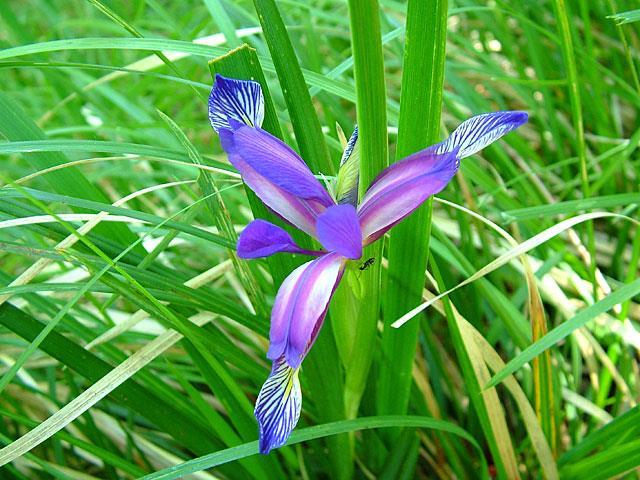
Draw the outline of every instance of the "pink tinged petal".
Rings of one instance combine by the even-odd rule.
[[[457,156],[457,151],[441,154],[434,153],[428,149],[416,153],[394,164],[383,171],[372,184],[363,198],[358,211],[365,246],[374,241],[384,234],[387,230],[418,208],[428,197],[441,191],[450,181],[459,167],[459,160]]]
[[[214,130],[218,132],[222,129],[231,129],[229,119],[254,127],[261,127],[264,116],[264,99],[260,84],[253,81],[246,81],[227,78],[216,74],[215,82],[209,97],[208,106],[209,119]]]
[[[239,157],[265,178],[278,187],[285,191],[302,199],[317,202],[320,207],[319,214],[326,207],[335,204],[326,190],[299,156],[290,147],[280,140],[267,132],[258,128],[252,128],[230,121],[233,131],[220,132],[222,147],[228,154],[233,164],[232,156]]]
[[[504,135],[526,123],[528,119],[528,113],[520,111],[501,111],[478,115],[471,118],[462,123],[445,141],[431,147],[435,152],[440,153],[450,152],[458,148],[458,156],[461,160],[479,151],[497,140]]]
[[[267,357],[274,360],[284,355],[288,365],[293,368],[297,368],[315,340],[326,314],[331,297],[343,274],[346,259],[337,253],[330,253],[302,265],[292,272],[282,284],[277,294],[271,316],[270,345]]]
[[[330,206],[317,219],[316,227],[319,239],[322,245],[327,251],[336,252],[349,259],[359,259],[362,255],[362,234],[357,213],[355,207],[350,204]]]
[[[296,245],[290,234],[281,228],[269,222],[258,219],[252,222],[242,231],[237,244],[237,253],[240,258],[256,258],[267,257],[276,253],[283,252],[316,255],[322,253],[303,249]]]
[[[289,367],[282,356],[273,362],[272,371],[263,386],[256,401],[254,413],[259,425],[259,449],[261,454],[267,454],[272,449],[284,445],[299,419],[301,410],[302,400],[300,385],[298,377],[299,369]]]
[[[268,179],[261,175],[239,156],[232,154],[228,156],[231,162],[240,173],[244,182],[269,208],[296,227],[312,236],[316,236],[315,224],[316,218],[321,211],[317,203],[301,199],[278,187]],[[229,130],[221,130],[220,134],[221,138],[228,134],[232,135]]]

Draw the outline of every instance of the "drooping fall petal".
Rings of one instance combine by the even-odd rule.
[[[259,83],[252,81],[246,81],[227,78],[216,74],[215,82],[209,97],[208,106],[209,119],[214,130],[218,132],[222,129],[230,129],[229,119],[254,127],[261,127],[264,116],[264,100],[262,90]]]
[[[254,413],[259,425],[259,449],[261,453],[266,454],[273,448],[277,448],[285,444],[291,432],[299,420],[302,402],[302,397],[298,375],[299,369],[290,367],[283,356],[273,361],[271,373],[260,391],[255,407]]]
[[[458,169],[460,160],[475,153],[526,122],[529,115],[520,111],[501,111],[474,116],[464,122],[444,141],[406,158],[384,170],[368,189],[358,209],[365,245],[373,242],[409,214],[431,195],[436,194],[444,188]]]
[[[293,271],[282,284],[277,294],[271,316],[270,345],[267,357],[274,361],[284,355],[288,365],[293,368],[297,368],[313,343],[325,318],[329,302],[337,285],[343,274],[346,259],[338,253],[329,253],[302,265]]]
[[[289,233],[276,225],[261,219],[257,219],[250,223],[242,232],[238,240],[237,247],[237,253],[239,257],[244,259],[267,257],[276,253],[283,252],[316,255],[322,253],[303,249],[297,245]]]
[[[318,213],[305,201],[281,189],[261,175],[239,157],[236,157],[231,160],[231,155],[230,159],[236,168],[240,173],[245,184],[272,210],[284,219],[303,231],[312,236],[316,236],[315,224]],[[222,133],[229,130],[221,130]]]
[[[319,205],[326,207],[335,204],[326,190],[299,156],[287,145],[279,139],[265,131],[258,128],[253,128],[230,121],[233,129],[220,132],[222,146],[233,163],[233,157],[239,157],[261,175],[280,188],[304,200],[313,201]]]
[[[407,216],[423,203],[428,197],[439,192],[447,185],[458,169],[459,161],[455,152],[438,154],[424,149],[396,163],[384,170],[371,185],[363,198],[358,210],[363,237],[365,245],[374,241],[384,234],[387,230]]]
[[[457,149],[459,160],[474,154],[497,140],[504,135],[526,123],[528,119],[528,113],[520,111],[500,111],[489,113],[481,114],[468,119],[458,126],[446,140],[432,147],[433,151],[440,153],[450,152]]]
[[[350,204],[336,205],[330,207],[318,217],[316,225],[319,240],[324,248],[328,251],[336,252],[350,259],[359,259],[362,255],[362,234],[358,218],[355,207]]]

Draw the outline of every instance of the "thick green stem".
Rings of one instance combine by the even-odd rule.
[[[359,190],[361,196],[374,178],[387,164],[388,159],[387,146],[386,100],[381,33],[378,2],[374,0],[350,0],[349,5],[357,97],[357,114],[361,155]],[[347,365],[345,392],[346,407],[348,419],[356,416],[373,356],[377,322],[379,315],[380,262],[382,251],[382,241],[365,248],[363,258],[375,258],[379,260],[363,273],[361,280],[363,286],[360,307],[356,321],[356,330],[353,350]]]

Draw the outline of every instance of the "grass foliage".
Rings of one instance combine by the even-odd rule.
[[[0,3],[0,473],[2,479],[250,478],[442,478],[637,478],[640,464],[640,221],[640,145],[639,13],[633,0],[516,2],[358,0],[310,2],[286,0],[160,2],[156,0],[25,1]],[[248,191],[226,159],[207,121],[206,99],[215,73],[260,81],[267,96],[265,128],[301,152],[314,172],[328,179],[337,173],[343,131],[348,136],[357,121],[361,137],[361,189],[386,165],[439,140],[469,115],[503,109],[527,110],[530,123],[463,163],[454,183],[364,254],[378,259],[370,269],[350,273],[337,292],[324,328],[302,369],[303,415],[288,445],[267,456],[258,456],[253,403],[270,367],[265,359],[271,306],[278,284],[303,259],[282,254],[266,261],[242,262],[233,252],[238,233],[255,216],[279,221]]]

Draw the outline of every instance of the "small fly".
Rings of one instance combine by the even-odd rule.
[[[363,271],[366,270],[374,264],[376,260],[374,260],[376,259],[372,257],[368,259],[363,263],[359,266],[359,270]]]

